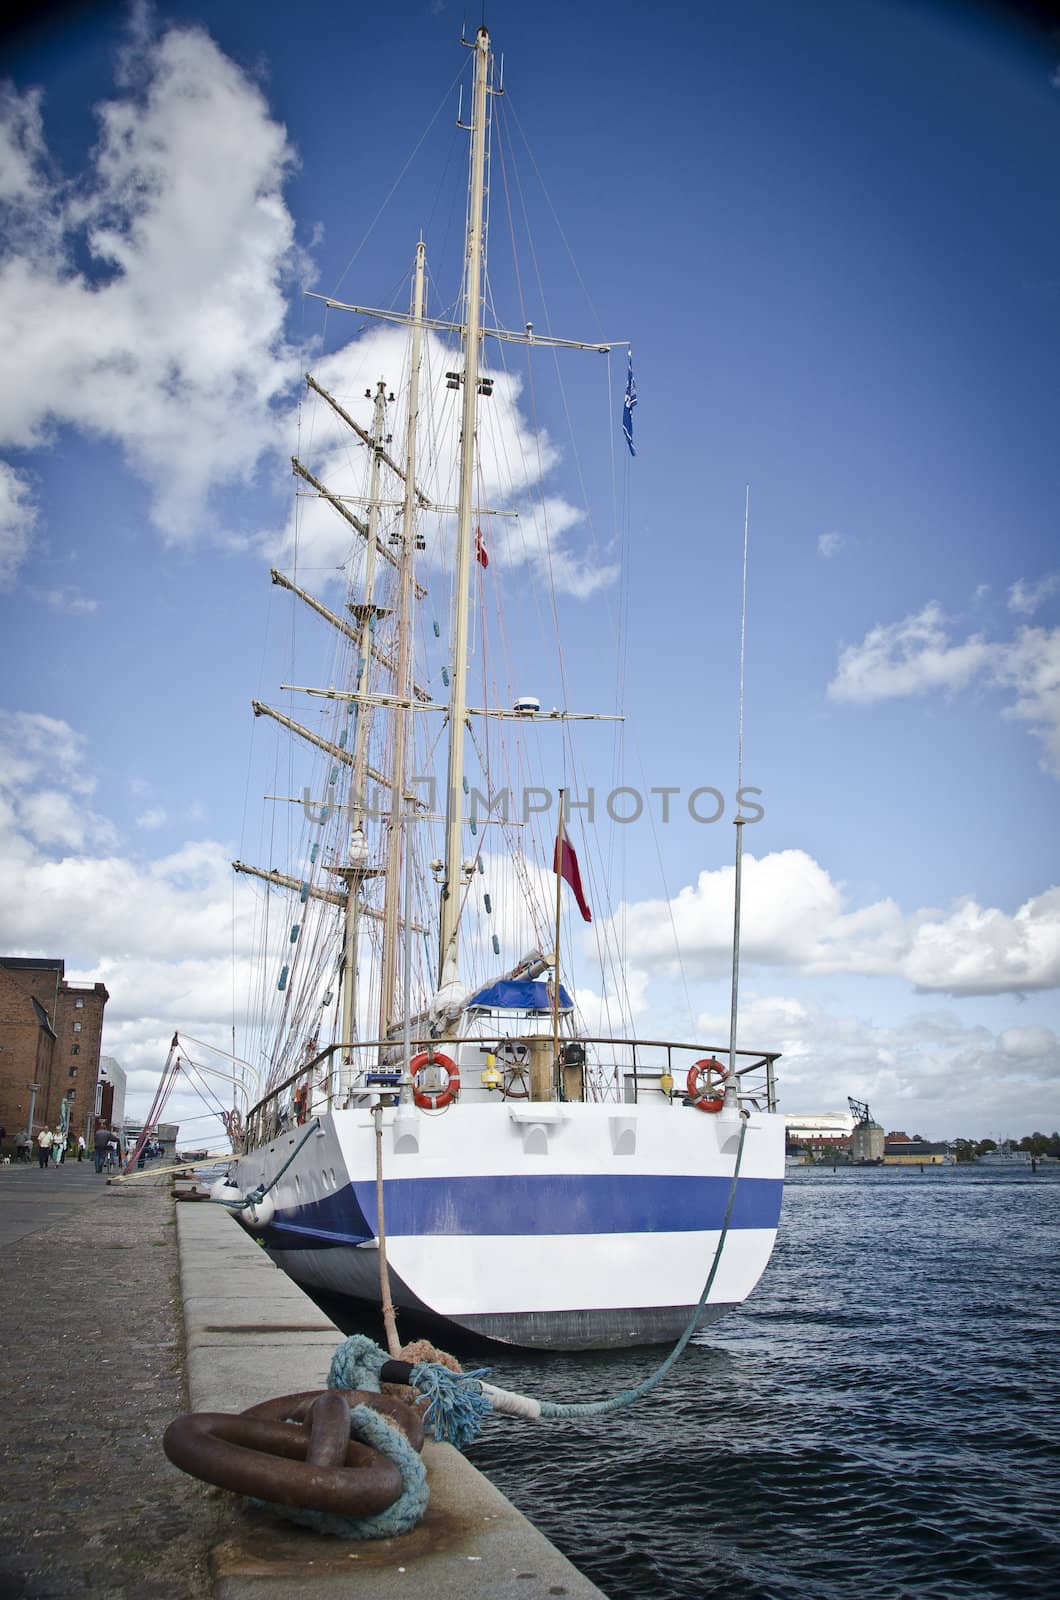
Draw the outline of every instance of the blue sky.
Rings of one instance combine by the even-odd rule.
[[[618,567],[591,595],[559,595],[572,707],[606,709],[614,702],[616,616],[626,611],[627,757],[654,784],[733,788],[743,486],[751,484],[751,536],[745,776],[764,791],[766,820],[750,829],[744,1037],[785,1051],[786,1109],[823,1110],[865,1097],[885,1125],[936,1136],[1052,1130],[1060,1121],[1060,907],[1055,820],[1060,780],[1060,555],[1056,526],[1060,222],[1052,199],[1060,83],[1056,58],[986,9],[824,2],[799,6],[491,5],[486,17],[504,61],[511,184],[521,172],[547,302],[527,275],[522,305],[511,286],[497,166],[492,251],[501,314],[567,334],[632,340],[639,393],[636,461],[615,460],[622,509],[612,521],[611,472],[622,364],[588,356],[563,366],[569,403],[587,422],[568,443],[557,390],[542,379],[539,418],[561,451],[546,489],[580,505],[579,464],[594,512],[563,535],[583,577]],[[8,378],[0,404],[0,530],[5,894],[0,940],[11,953],[64,954],[75,972],[109,982],[107,1048],[131,1068],[143,1099],[173,1028],[224,1039],[231,1010],[231,855],[253,853],[265,746],[251,731],[248,701],[284,676],[290,624],[267,579],[268,552],[291,515],[290,452],[299,371],[340,354],[359,326],[302,297],[303,286],[376,305],[399,299],[417,228],[424,228],[444,296],[462,227],[464,138],[454,127],[461,13],[438,3],[341,13],[316,4],[290,7],[79,7],[7,40],[0,163],[5,219],[0,301]],[[683,816],[660,830],[626,829],[623,877],[642,1027],[724,1033],[728,825],[698,826]],[[678,902],[687,985],[652,938],[667,893]],[[610,735],[587,733],[589,771],[606,776]],[[543,666],[532,688],[552,704],[558,691]]]

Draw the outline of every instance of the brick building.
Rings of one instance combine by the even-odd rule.
[[[64,961],[59,958],[0,957],[0,1124],[6,1128],[8,1150],[17,1135],[28,1129],[31,1137],[44,1125],[56,1127],[64,1095],[71,1101],[71,1129],[82,1132],[91,1113],[99,1070],[103,1012],[110,995],[102,983],[86,986],[66,982]],[[31,1101],[33,1125],[30,1129]]]

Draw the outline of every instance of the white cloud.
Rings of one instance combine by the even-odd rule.
[[[592,559],[576,555],[564,545],[565,534],[583,522],[583,515],[560,498],[549,496],[521,511],[518,521],[501,525],[500,559],[503,566],[517,566],[526,563],[559,591],[583,600],[614,583],[618,577],[620,569],[616,563],[603,562],[595,566]]]
[[[788,850],[759,857],[743,856],[741,952],[746,964],[784,967],[814,975],[837,974],[900,978],[922,991],[961,995],[1018,994],[1060,987],[1060,889],[1052,888],[1026,902],[1011,914],[964,899],[948,911],[922,908],[907,914],[891,899],[848,910],[842,889],[821,865],[802,850]],[[729,968],[734,868],[701,871],[695,885],[684,886],[671,901],[650,900],[619,908],[614,921],[626,930],[633,968],[676,975],[675,933],[685,978],[719,977]]]
[[[1015,692],[1015,702],[1005,707],[1002,715],[1025,722],[1045,746],[1045,768],[1060,777],[1060,626],[1049,629],[1024,626],[1009,641],[989,641],[977,633],[962,641],[951,639],[941,608],[933,600],[919,612],[897,623],[872,627],[860,644],[845,647],[840,654],[836,674],[828,686],[828,696],[836,701],[864,705],[941,690],[954,693],[977,679],[991,687]]]
[[[0,589],[7,587],[13,580],[28,554],[32,544],[38,518],[38,509],[34,500],[32,485],[26,474],[0,461]],[[0,170],[2,170],[2,155],[0,155]]]
[[[844,543],[842,536],[836,532],[824,532],[817,537],[817,554],[824,559],[829,559],[838,554]]]
[[[561,459],[546,430],[534,431],[521,408],[522,382],[511,374],[493,370],[493,392],[480,404],[480,453],[476,488],[485,508],[518,516],[481,516],[482,534],[494,580],[504,570],[528,568],[558,592],[584,598],[616,581],[619,568],[596,549],[584,513],[557,494],[544,492],[544,482]],[[373,407],[370,395],[381,376],[398,398],[387,414],[397,461],[403,461],[407,339],[400,329],[375,327],[315,364],[314,377],[362,428],[370,430]],[[421,435],[418,441],[417,482],[437,505],[452,506],[457,502],[460,392],[446,387],[445,371],[460,369],[461,361],[435,333],[424,338],[424,373],[422,381]],[[295,515],[268,552],[282,563],[336,575],[348,565],[352,545],[359,563],[361,541],[339,514],[310,490],[299,499]],[[322,401],[306,407],[300,451],[304,465],[336,495],[350,497],[367,495],[368,453]],[[426,542],[424,565],[436,568],[449,565],[455,518],[428,514],[421,523]],[[400,512],[391,509],[380,524],[383,541],[399,526]],[[364,507],[353,504],[350,508],[364,520]],[[580,533],[578,550],[570,535]]]
[[[230,1047],[234,993],[241,1001],[253,991],[254,893],[240,881],[234,893],[229,851],[214,841],[191,843],[156,859],[138,860],[119,854],[117,830],[88,806],[94,781],[88,770],[88,742],[64,721],[34,713],[3,713],[0,719],[0,945],[5,952],[62,956],[73,981],[105,982],[111,994],[104,1022],[104,1052],[114,1055],[130,1073],[130,1114],[145,1114],[175,1029],[186,1029],[226,1050]],[[201,1115],[203,1108],[192,1095],[174,1101],[176,1120]],[[184,1143],[201,1142],[190,1129]]]
[[[757,858],[750,854],[744,855],[742,945],[748,960],[774,964],[798,960],[798,953],[816,946],[840,916],[841,894],[824,869],[803,851],[789,850]],[[627,930],[629,949],[635,964],[676,970],[675,938],[686,972],[703,962],[711,975],[724,971],[731,954],[734,867],[701,871],[695,885],[685,885],[671,901],[652,900],[636,903],[616,913],[615,921]]]
[[[1032,1060],[1043,1057],[1056,1048],[1057,1036],[1049,1029],[1043,1026],[1031,1025],[1007,1028],[999,1035],[998,1044],[1000,1051],[1006,1056],[1015,1060],[1026,1059]]]
[[[841,651],[836,674],[827,690],[833,700],[863,704],[938,690],[956,690],[967,685],[991,660],[992,648],[979,634],[954,644],[946,631],[944,614],[937,602],[931,601],[919,612],[897,623],[872,627],[860,644],[847,646]]]
[[[5,349],[5,382],[0,398],[0,443],[24,449],[47,445],[57,425],[68,425],[116,442],[152,492],[154,521],[169,539],[193,537],[211,488],[246,477],[271,441],[270,412],[297,374],[283,336],[284,286],[297,261],[292,224],[281,190],[293,160],[284,130],[270,118],[264,99],[247,77],[198,28],[172,28],[128,57],[125,92],[97,108],[101,134],[89,170],[67,185],[55,178],[43,138],[40,93],[7,91],[0,103],[0,162],[5,244],[0,262],[0,317]]]
[[[167,813],[163,807],[150,807],[136,817],[135,822],[136,826],[145,830],[153,830],[162,826],[167,821]]]
[[[65,587],[36,592],[35,597],[41,600],[51,609],[66,615],[91,615],[98,609],[98,602],[93,598],[81,595],[76,589]]]
[[[1009,609],[1014,612],[1030,616],[1043,603],[1060,589],[1060,573],[1051,573],[1033,582],[1020,579],[1012,585],[1009,591],[1008,602]]]
[[[1004,715],[1027,723],[1045,746],[1045,767],[1060,777],[1060,627],[1048,629],[1024,627],[1011,644],[999,650],[994,665],[994,677],[998,685],[1015,690],[1016,703],[1006,708]]]
[[[969,995],[1020,993],[1060,986],[1060,889],[1047,890],[1011,914],[966,901],[948,909],[904,912],[890,899],[852,908],[825,868],[803,851],[744,857],[745,977],[740,1040],[785,1052],[780,1074],[787,1109],[828,1109],[847,1092],[869,1100],[889,1124],[938,1116],[925,1133],[1027,1131],[1027,1119],[1050,1119],[1058,1048],[1055,1033],[1037,1021],[1005,1028],[996,1037],[942,1012],[895,1027],[829,1014],[803,1000],[754,994],[764,966],[812,977],[866,975],[899,978],[923,990]],[[240,879],[233,890],[229,851],[216,841],[191,842],[155,859],[120,855],[111,827],[87,808],[92,788],[87,742],[63,721],[30,713],[2,714],[0,724],[0,949],[65,956],[71,977],[105,982],[110,990],[104,1045],[133,1074],[130,1112],[143,1114],[176,1028],[228,1049],[234,997],[265,1010],[276,997],[274,971],[261,990],[255,928],[263,892]],[[618,909],[629,933],[628,994],[619,998],[609,970],[602,983],[591,978],[594,943],[608,928],[572,926],[578,965],[589,979],[577,994],[589,1030],[645,1031],[652,988],[674,974],[667,903],[653,900]],[[732,871],[704,872],[674,898],[673,912],[684,949],[684,975],[695,993],[729,970]],[[526,919],[524,887],[507,857],[493,853],[473,882],[477,899],[490,891],[505,964],[547,940],[552,873],[531,864],[527,876],[541,903],[540,926]],[[487,933],[478,945],[469,939],[469,972],[488,977],[498,970]],[[703,1031],[725,1038],[728,1011],[699,1018]],[[179,1119],[201,1114],[191,1096],[176,1102]]]
[[[113,843],[116,837],[114,830],[108,822],[58,790],[44,789],[31,794],[23,794],[19,807],[19,821],[26,833],[41,847],[81,850],[89,845],[107,846]]]
[[[964,901],[946,917],[924,912],[907,921],[906,940],[898,971],[919,989],[954,994],[986,994],[1021,993],[1060,986],[1060,889],[1052,888],[1022,904],[1011,916],[996,908],[983,908],[973,900]]]
[[[56,178],[45,141],[42,96],[36,90],[0,98],[0,154],[7,157],[0,197],[6,231],[0,259],[0,328],[4,330],[6,384],[0,398],[0,446],[43,449],[65,425],[114,443],[150,489],[153,521],[168,540],[191,540],[201,532],[211,491],[249,478],[262,456],[286,443],[292,418],[287,400],[299,372],[284,335],[285,291],[303,264],[282,192],[294,154],[256,86],[197,28],[173,28],[130,49],[121,91],[97,109],[101,135],[87,171],[70,184]],[[595,548],[583,514],[541,487],[560,455],[545,431],[531,427],[520,406],[521,379],[498,370],[481,408],[479,484],[486,505],[522,513],[520,522],[482,521],[496,568],[528,566],[560,592],[583,597],[614,581],[618,568]],[[404,335],[378,327],[321,362],[316,375],[367,426],[371,407],[362,397],[382,373],[400,396],[405,361]],[[444,374],[457,360],[433,333],[425,340],[429,387],[440,415],[420,442],[421,475],[439,504],[455,500],[460,395],[447,389]],[[348,563],[351,531],[325,504],[303,499],[297,517],[299,564],[336,569]],[[0,485],[0,571],[17,569],[31,538],[24,481],[11,472],[7,524]],[[365,451],[333,436],[323,459],[306,461],[337,493],[360,492]],[[449,523],[429,518],[427,563],[443,556]],[[293,526],[281,542],[287,554],[296,546]],[[388,419],[400,429],[400,403]]]
[[[1036,1129],[1050,1130],[1060,1124],[1060,1039],[1051,1028],[1040,1025],[1004,1029],[996,1034],[984,1026],[966,1023],[951,1011],[913,1014],[893,1023],[882,1023],[787,996],[748,994],[741,1011],[740,1044],[783,1051],[777,1070],[781,1111],[808,1114],[845,1109],[848,1095],[868,1102],[873,1114],[885,1127],[933,1138],[1021,1136]],[[726,1038],[729,1013],[720,1010],[703,1013],[696,1021],[701,1036]]]
[[[11,82],[0,83],[0,203],[30,207],[45,158],[41,110],[42,95],[40,90],[31,90],[20,97]]]
[[[87,741],[64,721],[39,713],[0,711],[0,789],[14,794],[48,780],[80,796],[91,794],[95,787],[95,779],[86,769]]]

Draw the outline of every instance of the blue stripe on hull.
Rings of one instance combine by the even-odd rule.
[[[724,1176],[558,1174],[399,1179],[385,1182],[385,1221],[389,1236],[544,1236],[560,1234],[592,1235],[715,1231],[721,1228],[732,1180]],[[338,1244],[359,1244],[375,1236],[375,1187],[367,1180],[303,1207],[281,1209],[267,1235],[275,1233],[278,1248],[319,1247],[329,1239]],[[734,1229],[775,1229],[780,1218],[783,1179],[742,1178],[738,1183],[730,1226]]]

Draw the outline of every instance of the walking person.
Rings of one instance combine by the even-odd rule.
[[[111,1130],[107,1147],[105,1164],[109,1170],[117,1170],[121,1163],[121,1148],[119,1136],[115,1130]]]
[[[86,1142],[83,1134],[79,1134],[77,1140],[77,1159],[79,1163],[85,1158],[86,1150]]]
[[[49,1128],[43,1127],[37,1137],[39,1167],[42,1171],[49,1165],[54,1136]]]
[[[57,1126],[54,1132],[51,1150],[52,1161],[55,1166],[61,1165],[64,1159],[66,1150],[66,1140],[61,1126]]]
[[[107,1154],[109,1144],[113,1136],[110,1130],[101,1123],[95,1130],[93,1145],[96,1174],[101,1174]]]

